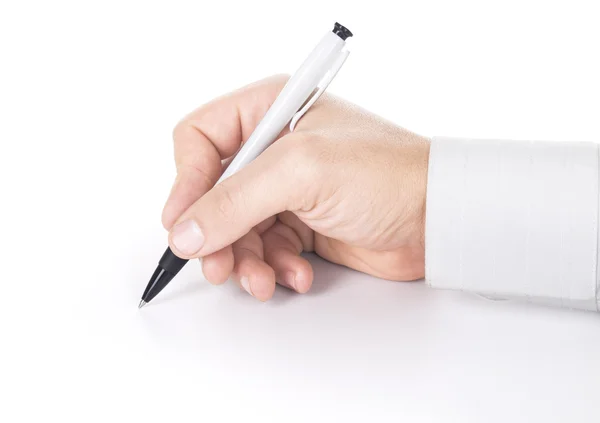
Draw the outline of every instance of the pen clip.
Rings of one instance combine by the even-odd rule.
[[[317,91],[293,117],[290,123],[290,132],[293,132],[299,120],[318,99],[328,87],[339,71],[349,55],[349,50],[343,50],[335,61],[332,66],[317,85]]]

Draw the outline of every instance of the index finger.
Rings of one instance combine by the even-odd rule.
[[[165,229],[170,229],[179,216],[192,204],[214,186],[222,172],[222,160],[227,159],[236,153],[242,144],[251,134],[288,80],[286,75],[276,75],[254,83],[212,101],[198,108],[179,122],[174,129],[173,134],[177,177],[163,211],[162,222]]]

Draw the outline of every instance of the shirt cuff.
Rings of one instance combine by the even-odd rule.
[[[520,298],[528,301],[597,311],[598,272],[599,172],[599,147],[595,143],[481,140],[437,137],[432,142],[429,162],[426,222],[426,280],[432,287],[468,291],[499,298]]]

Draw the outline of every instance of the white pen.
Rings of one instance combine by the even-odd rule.
[[[352,33],[337,22],[334,29],[326,34],[296,72],[289,80],[264,117],[232,161],[217,183],[234,174],[261,154],[268,146],[272,144],[288,123],[292,132],[297,122],[325,90],[345,61],[349,53],[346,48],[346,38],[351,37]],[[316,88],[317,92],[307,101]],[[300,107],[306,102],[305,106],[300,111]]]
[[[289,124],[292,132],[299,120],[321,95],[336,75],[349,55],[346,45],[346,39],[353,35],[348,29],[336,22],[333,30],[325,35],[286,84],[261,121],[217,182],[217,184],[237,172],[257,157],[274,142],[283,129]],[[177,257],[168,247],[161,259],[142,296],[139,309],[152,300],[174,277],[183,267],[188,260]]]

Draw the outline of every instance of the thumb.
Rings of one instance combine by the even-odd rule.
[[[299,137],[295,135],[287,135],[274,144],[252,162],[235,174],[215,186],[186,210],[177,221],[169,235],[169,243],[172,251],[182,258],[202,257],[217,251],[233,243],[245,235],[255,226],[269,217],[286,210],[293,210],[299,199],[305,202],[306,190],[298,185],[305,185],[308,178],[295,170],[300,166],[296,151],[300,151],[297,146]]]

